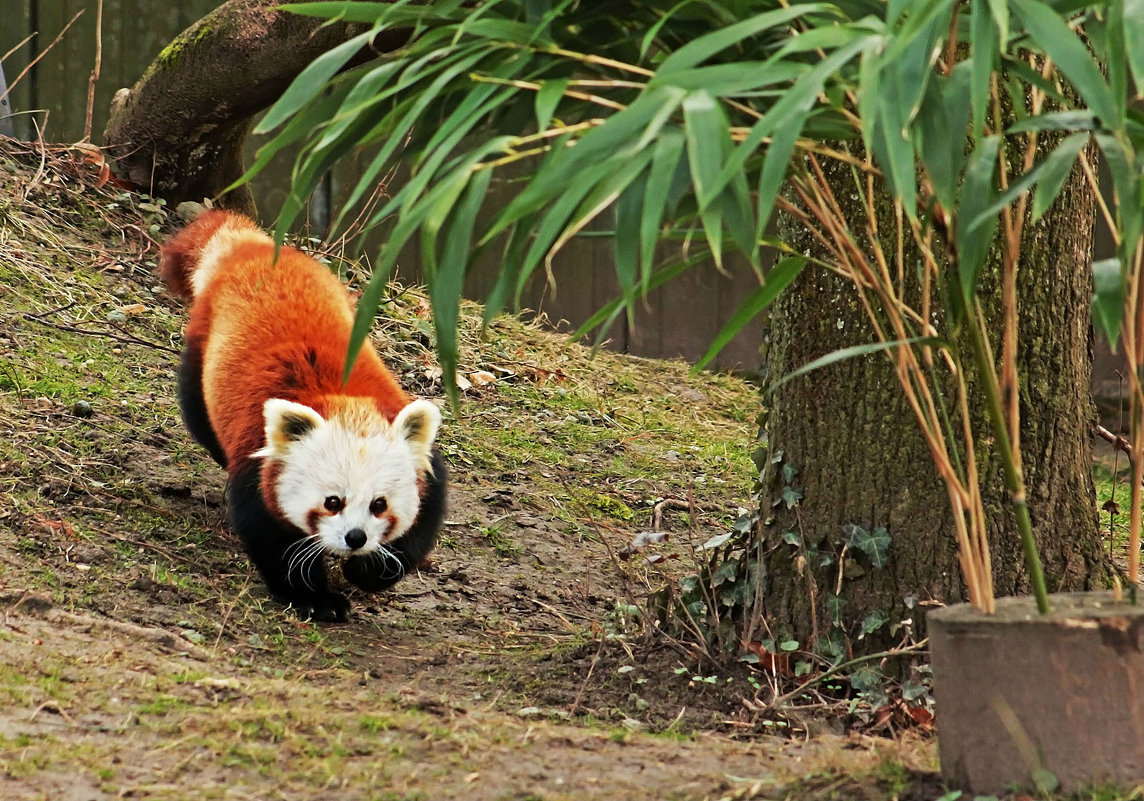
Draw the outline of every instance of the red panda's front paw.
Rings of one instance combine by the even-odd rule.
[[[330,593],[323,596],[291,601],[290,606],[302,620],[325,623],[342,623],[347,621],[350,605],[348,600],[345,596],[338,593]]]

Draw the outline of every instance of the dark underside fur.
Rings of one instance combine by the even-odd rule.
[[[179,403],[184,423],[194,439],[202,445],[219,465],[225,468],[227,464],[227,458],[210,423],[201,387],[203,366],[201,350],[188,347],[183,350],[178,375],[178,391]]]
[[[330,589],[324,558],[298,559],[291,566],[289,558],[305,547],[306,533],[271,514],[262,495],[260,473],[263,460],[255,460],[234,475],[228,485],[228,502],[231,526],[241,539],[247,552],[276,600],[293,607],[302,618],[329,622],[346,620],[349,604],[345,596]],[[428,480],[418,517],[411,528],[397,540],[384,546],[393,558],[375,554],[343,559],[342,570],[346,579],[367,592],[387,589],[415,569],[433,547],[445,510],[446,466],[436,450],[433,456],[434,475]]]

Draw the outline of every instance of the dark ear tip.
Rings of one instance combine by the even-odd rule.
[[[284,437],[290,441],[296,441],[301,439],[315,428],[314,420],[304,415],[298,414],[288,414],[283,416],[281,430]]]

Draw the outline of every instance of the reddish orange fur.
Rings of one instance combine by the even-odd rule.
[[[203,264],[204,251],[221,252],[213,278],[193,300],[186,330],[186,348],[203,357],[202,390],[211,425],[227,458],[227,468],[232,475],[249,463],[252,454],[264,445],[263,403],[272,397],[306,404],[325,417],[340,396],[371,398],[379,413],[391,421],[410,400],[371,346],[364,346],[344,387],[341,380],[352,326],[353,306],[343,285],[326,267],[292,247],[282,247],[275,262],[273,241],[259,234],[257,224],[236,213],[210,210],[163,245],[160,270],[173,294],[191,298],[194,272]],[[234,243],[219,251],[215,236]]]

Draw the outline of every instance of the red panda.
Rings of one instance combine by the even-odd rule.
[[[293,248],[283,246],[275,257],[275,243],[253,221],[237,213],[209,210],[174,236],[162,247],[159,270],[170,292],[191,303],[178,375],[178,396],[184,422],[192,435],[228,473],[227,496],[230,522],[273,596],[309,620],[344,621],[350,606],[345,596],[330,589],[323,554],[340,556],[345,579],[368,591],[385,589],[419,564],[433,546],[444,514],[446,469],[434,442],[441,420],[437,407],[425,400],[410,400],[374,350],[364,346],[344,385],[343,370],[355,312],[343,285],[327,268]]]

